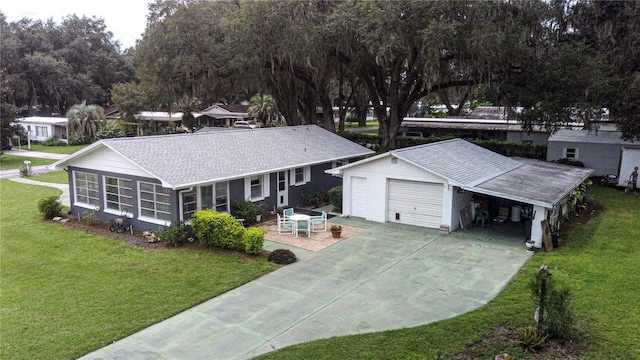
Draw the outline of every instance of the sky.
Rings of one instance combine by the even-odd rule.
[[[141,37],[146,25],[147,5],[152,0],[112,0],[106,1],[84,0],[0,0],[0,11],[7,17],[7,22],[17,21],[25,17],[36,20],[46,20],[50,19],[59,24],[65,16],[75,14],[79,17],[85,16],[90,17],[102,18],[106,24],[107,30],[113,32],[113,39],[120,42],[122,51],[135,45],[135,41]]]

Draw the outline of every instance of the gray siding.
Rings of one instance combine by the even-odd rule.
[[[548,145],[547,150],[547,161],[553,161],[563,158],[565,148],[569,148],[576,149],[578,153],[575,159],[583,163],[585,167],[595,169],[594,175],[618,174],[619,170],[621,151],[624,144],[597,144],[578,142],[551,141]]]

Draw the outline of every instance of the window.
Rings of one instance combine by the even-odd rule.
[[[111,177],[104,177],[105,184],[106,202],[105,208],[108,209],[113,210],[120,214],[133,212],[133,204],[131,180]]]
[[[257,175],[259,176],[255,176],[251,177],[250,182],[250,195],[251,199],[263,198],[262,191],[262,176]]]
[[[303,185],[308,182],[310,181],[310,167],[300,167],[292,170],[291,173],[290,177],[291,185],[297,185],[295,186]]]
[[[160,184],[156,184],[144,182],[139,182],[140,212],[140,216],[161,220],[171,221],[171,217],[170,210],[170,202],[169,189],[163,188]]]
[[[43,126],[35,126],[36,134],[37,137],[43,137],[48,138],[48,131],[47,127]]]
[[[303,183],[305,179],[304,174],[304,168],[297,168],[293,171],[295,171],[295,182],[296,184]]]
[[[229,212],[228,201],[228,182],[215,183],[215,210],[219,212]]]
[[[82,205],[86,205],[90,207],[94,207],[100,204],[98,180],[98,175],[82,172],[74,171],[75,200],[76,203],[80,203]]]
[[[218,212],[225,213],[229,213],[228,192],[228,182],[221,182],[214,185],[200,187],[200,203],[198,209],[213,209]]]
[[[270,183],[269,174],[262,175],[257,175],[245,178],[245,197],[250,201],[256,201],[263,200],[270,196]]]
[[[182,221],[189,221],[192,217],[194,213],[198,210],[197,205],[197,190],[194,190],[186,192],[181,192],[182,198],[182,215],[183,213]]]
[[[578,149],[574,148],[566,148],[564,149],[565,155],[564,153],[564,158],[575,159],[579,158],[578,157]]]

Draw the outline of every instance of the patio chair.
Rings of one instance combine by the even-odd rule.
[[[286,221],[286,219],[294,214],[294,209],[292,208],[288,208],[283,210],[283,217]]]
[[[310,225],[311,220],[305,221],[307,220],[301,220],[296,222],[297,225],[295,230],[296,236],[297,238],[298,233],[301,232],[305,232],[309,238],[311,236]]]
[[[500,206],[498,216],[493,220],[502,223],[508,220],[509,216],[509,207],[501,207]]]
[[[476,225],[481,224],[482,227],[485,227],[485,224],[489,226],[490,218],[489,212],[487,209],[477,208],[476,209]]]
[[[324,211],[322,211],[320,216],[317,216],[311,217],[310,222],[311,231],[313,232],[326,231],[327,221],[327,213]]]
[[[294,226],[292,221],[283,219],[280,215],[281,214],[277,214],[277,223],[278,231],[279,235],[284,234],[294,234]]]

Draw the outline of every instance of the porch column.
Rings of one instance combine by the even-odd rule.
[[[547,219],[547,209],[538,205],[534,205],[533,212],[534,216],[532,220],[531,236],[531,240],[535,243],[535,248],[542,248],[542,240],[543,234],[541,224],[543,220]]]

